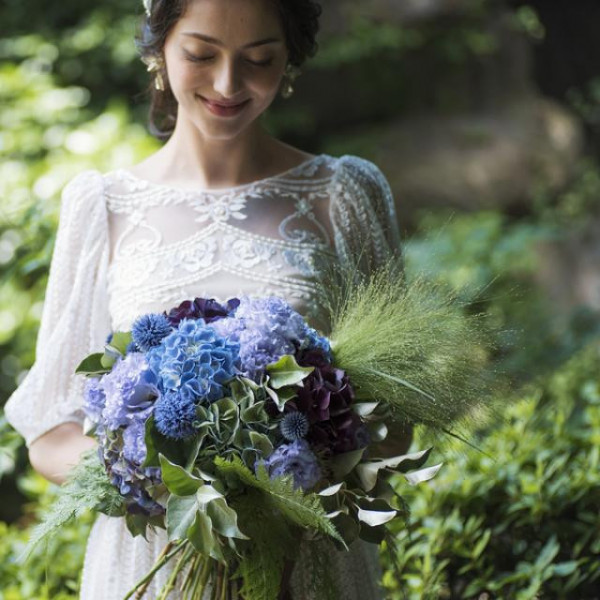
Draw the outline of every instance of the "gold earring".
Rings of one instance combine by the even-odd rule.
[[[281,94],[283,98],[287,99],[291,97],[295,91],[293,86],[294,82],[301,73],[300,69],[292,64],[288,63],[285,69],[284,74],[284,81],[282,87]]]
[[[155,88],[160,91],[165,91],[165,83],[162,75],[162,71],[165,67],[164,60],[162,55],[153,55],[148,57],[143,57],[142,60],[147,66],[147,71],[150,72],[155,73]]]

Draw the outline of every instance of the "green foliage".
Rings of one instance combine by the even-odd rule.
[[[306,494],[300,489],[294,489],[292,477],[287,477],[271,479],[264,468],[259,468],[256,477],[237,456],[228,461],[217,456],[215,462],[219,474],[229,482],[237,480],[242,484],[260,491],[262,495],[261,503],[270,507],[291,523],[303,529],[311,529],[336,539],[344,543],[326,515],[318,496],[314,494]]]
[[[517,401],[507,405],[505,423],[485,432],[485,449],[494,459],[479,453],[458,455],[450,461],[430,485],[418,487],[409,502],[412,512],[407,528],[397,530],[401,579],[395,579],[391,569],[384,578],[390,599],[444,598],[466,600],[488,594],[492,597],[525,600],[539,597],[590,600],[596,598],[600,575],[600,549],[597,533],[600,522],[597,508],[600,502],[600,370],[600,343],[596,342],[582,351],[546,381],[530,386]]]
[[[590,223],[590,217],[600,215],[600,166],[595,159],[589,157],[580,160],[575,169],[571,179],[567,186],[557,193],[545,182],[540,182],[534,196],[534,209],[540,220],[549,227],[552,227],[557,237],[569,232],[581,231]],[[597,80],[597,110],[600,110],[600,79]]]
[[[91,450],[83,455],[79,463],[73,468],[64,484],[60,487],[58,496],[51,506],[50,510],[44,516],[42,522],[32,530],[29,543],[24,553],[28,557],[39,544],[59,534],[62,528],[71,521],[79,518],[89,511],[98,510],[111,516],[124,516],[124,504],[122,498],[115,487],[110,483],[103,465],[99,461],[97,450]]]
[[[409,274],[417,274],[449,286],[469,310],[488,315],[483,324],[490,324],[496,350],[494,357],[500,371],[522,381],[550,371],[559,365],[599,331],[600,320],[591,316],[581,328],[576,320],[572,320],[568,328],[557,322],[555,312],[545,293],[536,283],[536,274],[540,266],[539,243],[554,238],[557,234],[556,225],[537,221],[522,220],[514,222],[498,212],[485,212],[449,216],[441,212],[424,216],[418,232],[404,245],[406,269]]]
[[[26,563],[23,563],[23,554],[31,534],[31,524],[40,520],[44,514],[50,511],[56,500],[56,488],[47,483],[38,475],[28,474],[20,478],[20,485],[31,501],[25,505],[23,516],[18,524],[10,525],[0,521],[0,600],[74,600],[78,598],[79,578],[84,557],[85,543],[90,527],[92,519],[89,514],[60,528],[56,535],[35,549]]]

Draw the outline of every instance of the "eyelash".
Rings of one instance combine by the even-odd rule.
[[[213,56],[205,57],[199,57],[186,53],[185,55],[186,59],[192,62],[198,63],[207,62],[213,59]],[[246,62],[253,66],[260,67],[268,67],[272,65],[274,59],[269,59],[262,61],[252,61],[246,58]]]

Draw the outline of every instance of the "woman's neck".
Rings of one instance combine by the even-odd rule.
[[[273,162],[281,159],[281,143],[271,137],[257,121],[246,132],[232,140],[207,140],[202,138],[190,123],[178,124],[169,140],[153,157],[153,178],[186,185],[191,183],[204,188],[232,187],[260,179],[278,171],[278,165]]]

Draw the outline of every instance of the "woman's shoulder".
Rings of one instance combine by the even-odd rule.
[[[61,196],[61,218],[72,220],[81,219],[89,220],[91,223],[94,215],[101,215],[106,211],[106,206],[104,197],[105,181],[105,177],[103,173],[96,169],[85,169],[74,174],[67,181],[62,189]]]
[[[62,193],[63,201],[68,201],[71,199],[80,199],[101,194],[104,187],[104,181],[105,175],[100,171],[96,169],[88,169],[78,172],[69,179],[64,186]]]
[[[341,177],[345,177],[364,182],[380,183],[386,181],[385,176],[380,168],[372,161],[361,156],[349,154],[345,154],[334,159],[335,172]]]

